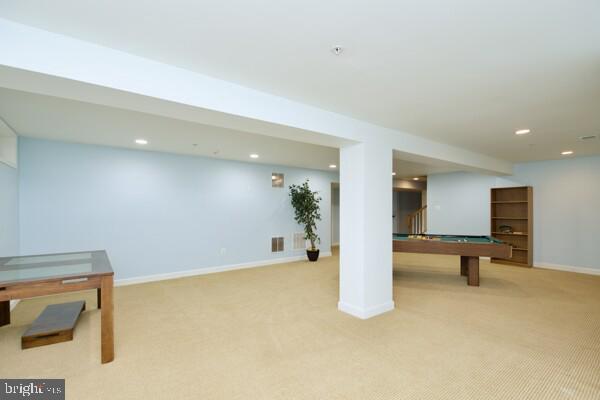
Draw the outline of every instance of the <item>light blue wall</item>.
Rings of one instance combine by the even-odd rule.
[[[294,223],[287,188],[290,183],[298,183],[309,177],[312,189],[322,192],[322,220],[318,226],[322,251],[330,250],[330,182],[337,181],[337,174],[318,171],[205,158],[22,138],[19,149],[20,185],[21,250],[22,254],[107,249],[118,279],[266,260],[303,254],[303,250],[292,252],[291,234],[302,230]],[[286,236],[286,253],[271,253],[270,238],[276,235]],[[271,172],[285,172],[285,189],[271,187]]]
[[[489,191],[495,184],[495,177],[465,172],[434,174],[427,177],[427,225],[428,233],[474,235],[490,235],[490,198]]]
[[[17,169],[11,167],[4,163],[0,162],[0,256],[19,255],[19,233],[18,210],[18,173]]]
[[[432,175],[428,177],[428,214],[429,231],[433,233],[482,234],[490,234],[490,187],[528,185],[533,187],[534,207],[534,264],[539,265],[553,265],[600,269],[600,157],[582,157],[570,159],[517,164],[514,169],[514,174],[509,177],[497,177],[468,173],[456,173]]]

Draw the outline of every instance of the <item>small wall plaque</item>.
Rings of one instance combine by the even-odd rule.
[[[272,187],[276,187],[283,188],[284,186],[284,174],[282,173],[274,173],[276,172],[272,173]]]

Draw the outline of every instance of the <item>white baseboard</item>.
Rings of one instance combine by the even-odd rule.
[[[594,275],[600,275],[600,269],[585,267],[570,266],[558,264],[549,263],[545,262],[534,262],[534,267],[537,268],[556,270],[570,272]]]
[[[584,274],[595,275],[600,275],[600,269],[591,268],[587,267],[581,267],[564,265],[538,261],[534,261],[533,267],[536,268],[556,270],[568,272],[580,273]],[[486,259],[490,260],[490,257],[479,257],[482,259]]]
[[[21,300],[11,300],[10,303],[10,310],[12,311],[20,301]]]
[[[394,301],[390,301],[379,305],[367,308],[356,307],[356,306],[340,301],[338,303],[338,309],[341,311],[361,319],[367,319],[386,312],[393,310],[395,306]]]
[[[129,278],[119,279],[115,280],[115,286],[122,286],[138,284],[164,280],[174,279],[199,275],[251,268],[255,268],[277,264],[306,260],[306,255],[295,256],[243,263],[219,266],[202,268],[158,274]],[[321,257],[327,257],[332,255],[331,251],[319,253]]]

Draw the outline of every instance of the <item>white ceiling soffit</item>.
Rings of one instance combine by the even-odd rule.
[[[427,0],[349,2],[344,0],[319,1],[315,0],[295,1],[223,0],[218,2],[179,0],[168,1],[114,0],[91,2],[76,0],[4,0],[0,6],[0,16],[19,22],[159,61],[357,118],[511,161],[525,161],[554,158],[567,147],[579,154],[600,154],[600,142],[591,145],[578,142],[576,137],[600,133],[600,75],[597,70],[600,47],[600,1],[522,0],[457,1]],[[514,130],[531,128],[531,135],[515,137]],[[329,49],[334,45],[343,45],[344,51],[337,57]]]
[[[411,179],[417,177],[423,177],[433,174],[453,172],[465,170],[460,167],[445,166],[435,165],[416,163],[399,159],[394,159],[394,163],[393,170],[396,174],[394,179]]]
[[[219,158],[242,161],[251,161],[248,154],[255,153],[261,155],[257,162],[332,171],[330,164],[339,165],[339,153],[338,149],[231,130],[98,105],[0,88],[0,116],[6,119],[12,127],[25,136],[46,139],[91,144]],[[463,170],[459,166],[437,160],[419,157],[394,150],[393,170],[397,179]],[[139,137],[149,141],[145,147],[134,144]]]
[[[58,98],[5,89],[0,89],[0,115],[21,135],[46,139],[158,151],[190,155],[196,155],[235,160],[326,170],[330,171],[329,164],[339,164],[339,152],[337,148],[327,147],[215,127],[142,113]],[[148,140],[148,145],[140,146],[134,143],[139,137]],[[248,157],[252,153],[259,154],[260,158],[254,162]]]
[[[463,166],[443,161],[419,156],[395,150],[393,153],[393,171],[396,179],[420,177],[432,174],[452,172],[465,170]]]
[[[275,137],[291,140],[337,148],[354,142],[353,141],[325,134],[304,130],[299,128],[275,124],[265,121],[228,114],[154,97],[146,96],[71,79],[33,72],[27,70],[0,65],[0,87],[9,90],[58,98],[148,114],[205,125]]]

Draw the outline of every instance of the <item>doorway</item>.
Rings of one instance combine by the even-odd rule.
[[[393,228],[395,233],[409,234],[409,217],[416,212],[422,207],[422,195],[421,191],[413,190],[394,190],[393,195]]]

